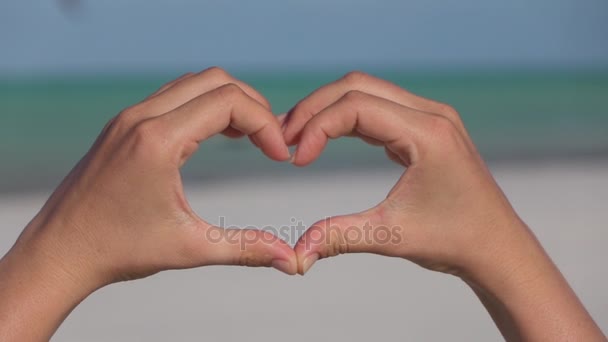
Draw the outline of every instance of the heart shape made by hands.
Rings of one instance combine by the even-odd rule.
[[[285,144],[297,146],[291,161],[295,166],[306,166],[318,158],[329,140],[345,136],[358,137],[371,144],[383,146],[390,159],[408,169],[381,203],[363,212],[327,218],[312,225],[294,246],[298,273],[303,274],[319,259],[346,253],[364,252],[406,258],[430,269],[454,273],[464,262],[461,251],[464,232],[458,228],[486,218],[471,210],[483,203],[487,204],[486,213],[501,216],[513,215],[512,209],[495,183],[469,137],[456,111],[447,105],[415,95],[391,83],[360,72],[354,72],[315,91],[296,105],[287,114],[278,117]],[[290,265],[284,264],[276,267],[290,273]],[[254,138],[252,142],[260,148],[260,142]]]

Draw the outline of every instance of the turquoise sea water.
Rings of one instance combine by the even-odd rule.
[[[608,157],[608,72],[395,72],[385,71],[374,73],[421,95],[449,103],[458,109],[473,138],[485,157],[491,159],[509,159],[589,156]],[[105,123],[123,108],[140,100],[170,79],[173,75],[104,75],[10,79],[0,80],[0,192],[31,190],[55,185],[88,148]],[[218,137],[206,143],[184,170],[185,177],[204,179],[233,175],[255,175],[261,173],[286,170],[290,165],[279,165],[264,158],[246,139],[237,141]],[[314,72],[306,73],[273,72],[269,73],[234,73],[240,78],[254,86],[271,101],[275,113],[283,112],[316,88],[342,75],[332,72]],[[390,165],[381,150],[349,138],[332,142],[324,156],[310,169],[382,167]]]

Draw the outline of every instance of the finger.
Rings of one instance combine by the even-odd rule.
[[[267,99],[249,85],[235,78],[221,68],[214,67],[205,70],[191,77],[189,77],[177,83],[169,89],[153,99],[150,100],[149,107],[157,107],[156,112],[163,113],[174,109],[202,94],[227,84],[236,84],[247,94],[269,110],[271,109],[270,104]]]
[[[244,133],[238,130],[231,127],[229,127],[225,129],[221,134],[229,138],[234,138],[232,139],[240,138],[244,136]]]
[[[279,124],[283,129],[285,126],[287,117],[287,113],[283,113],[279,115],[278,114],[277,119]]]
[[[290,111],[289,118],[284,131],[284,136],[287,143],[291,145],[297,143],[299,135],[306,122],[319,112],[339,99],[347,93],[354,90],[363,92],[380,97],[417,110],[427,112],[433,113],[444,116],[449,119],[465,134],[465,129],[456,111],[448,105],[418,96],[390,82],[359,72],[351,72],[342,78],[334,82],[324,86],[315,91],[299,103]]]
[[[423,146],[422,140],[427,134],[428,127],[434,124],[435,115],[421,112],[382,98],[356,91],[351,91],[336,102],[320,112],[303,127],[301,137],[293,161],[294,165],[303,166],[309,164],[319,156],[330,138],[336,138],[350,134],[354,132],[384,143],[385,147],[400,157],[404,164],[409,165],[414,162]]]
[[[388,228],[377,225],[378,219],[375,208],[363,213],[329,218],[318,222],[311,226],[298,241],[294,247],[298,263],[298,273],[305,274],[317,260],[348,253],[367,253],[384,254],[382,244],[390,242],[392,231]]]
[[[245,135],[241,132],[231,127],[230,127],[225,130],[222,134],[230,138],[239,138]],[[283,127],[283,124],[287,114],[285,113],[280,115],[276,116],[277,121],[279,125],[279,126]],[[257,143],[254,139],[251,139],[254,145],[259,147]]]
[[[243,137],[245,134],[231,127],[229,127],[223,131],[222,134],[223,135],[230,138],[235,139]],[[282,124],[286,116],[286,114],[282,114],[276,117],[276,118],[279,125],[282,126]],[[260,146],[259,144],[253,136],[250,136],[249,139],[253,145],[259,148]]]
[[[160,127],[165,129],[170,139],[183,149],[180,158],[187,159],[190,155],[192,144],[196,144],[216,134],[224,131],[230,127],[248,136],[252,137],[266,155],[275,160],[282,161],[290,159],[290,153],[283,139],[282,133],[277,121],[273,114],[255,100],[249,96],[235,84],[229,84],[202,95],[181,106],[157,119]]]
[[[285,119],[287,115],[286,113],[282,114],[281,114],[275,117],[279,125],[281,128],[285,127],[283,125]],[[259,148],[260,147],[259,143],[255,137],[251,136],[249,138],[250,140],[255,146]]]
[[[205,265],[236,265],[256,267],[273,267],[280,271],[292,275],[297,273],[297,261],[293,249],[286,243],[277,237],[270,233],[258,230],[248,229],[224,229],[220,227],[210,226],[205,231],[205,242],[200,251],[200,257],[204,262]]]
[[[151,98],[161,93],[170,88],[177,83],[194,75],[194,73],[193,72],[189,72],[165,84],[160,88],[152,94],[146,98],[146,100]]]
[[[178,81],[163,91],[147,99],[140,103],[126,109],[121,114],[121,121],[128,129],[140,122],[153,117],[159,116],[178,107],[199,96],[227,84],[233,84],[237,85],[247,94],[263,106],[270,110],[270,104],[261,94],[245,83],[236,79],[222,69],[214,67]]]

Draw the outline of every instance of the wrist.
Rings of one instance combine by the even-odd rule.
[[[44,279],[43,281],[49,285],[59,288],[67,288],[78,293],[89,293],[109,283],[101,272],[95,267],[92,252],[83,238],[78,238],[76,232],[67,236],[63,232],[67,231],[65,223],[28,226],[13,247],[6,256],[9,265],[14,264],[19,269]]]
[[[503,236],[501,242],[492,253],[474,263],[460,277],[470,286],[480,299],[507,340],[539,340],[564,341],[568,340],[601,341],[606,340],[557,267],[525,224],[521,223],[507,236]]]
[[[78,258],[72,258],[59,246],[27,236],[27,230],[9,252],[0,261],[0,340],[47,340],[72,310],[90,294],[103,285]]]
[[[491,289],[495,291],[508,291],[511,287],[518,288],[521,283],[530,283],[544,273],[557,271],[553,263],[531,231],[518,217],[507,223],[502,227],[493,229],[492,237],[486,237],[482,243],[476,248],[477,252],[466,263],[459,276],[462,280],[478,289]]]

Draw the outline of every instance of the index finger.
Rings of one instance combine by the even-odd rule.
[[[241,88],[244,92],[267,109],[272,110],[268,100],[256,90],[247,84],[235,78],[224,70],[218,67],[212,67],[196,74],[188,73],[165,85],[142,102],[125,110],[131,117],[129,122],[135,123],[164,114],[181,106],[193,99],[212,90],[228,84],[235,84]]]
[[[376,96],[357,91],[350,91],[339,100],[327,107],[304,125],[293,162],[295,165],[302,166],[306,165],[318,158],[329,139],[333,139],[356,132],[363,136],[374,139],[382,144],[401,159],[404,165],[410,165],[416,162],[419,156],[423,155],[430,145],[427,140],[434,138],[430,128],[449,123],[447,119],[431,113],[422,112]]]
[[[254,139],[264,153],[273,160],[284,161],[291,157],[287,146],[284,141],[278,121],[272,113],[257,101],[249,96],[238,86],[234,84],[228,84],[197,97],[183,105],[155,119],[164,127],[169,141],[181,150],[179,154],[183,161],[192,154],[200,142],[227,129],[232,128],[247,135]]]
[[[302,129],[309,120],[318,113],[338,100],[350,91],[359,91],[395,102],[401,105],[424,112],[434,113],[446,117],[456,125],[462,133],[466,134],[464,126],[455,110],[448,105],[418,96],[388,81],[360,72],[351,72],[336,81],[321,87],[297,104],[291,111],[285,125],[284,134],[285,139],[288,144],[296,144]]]

